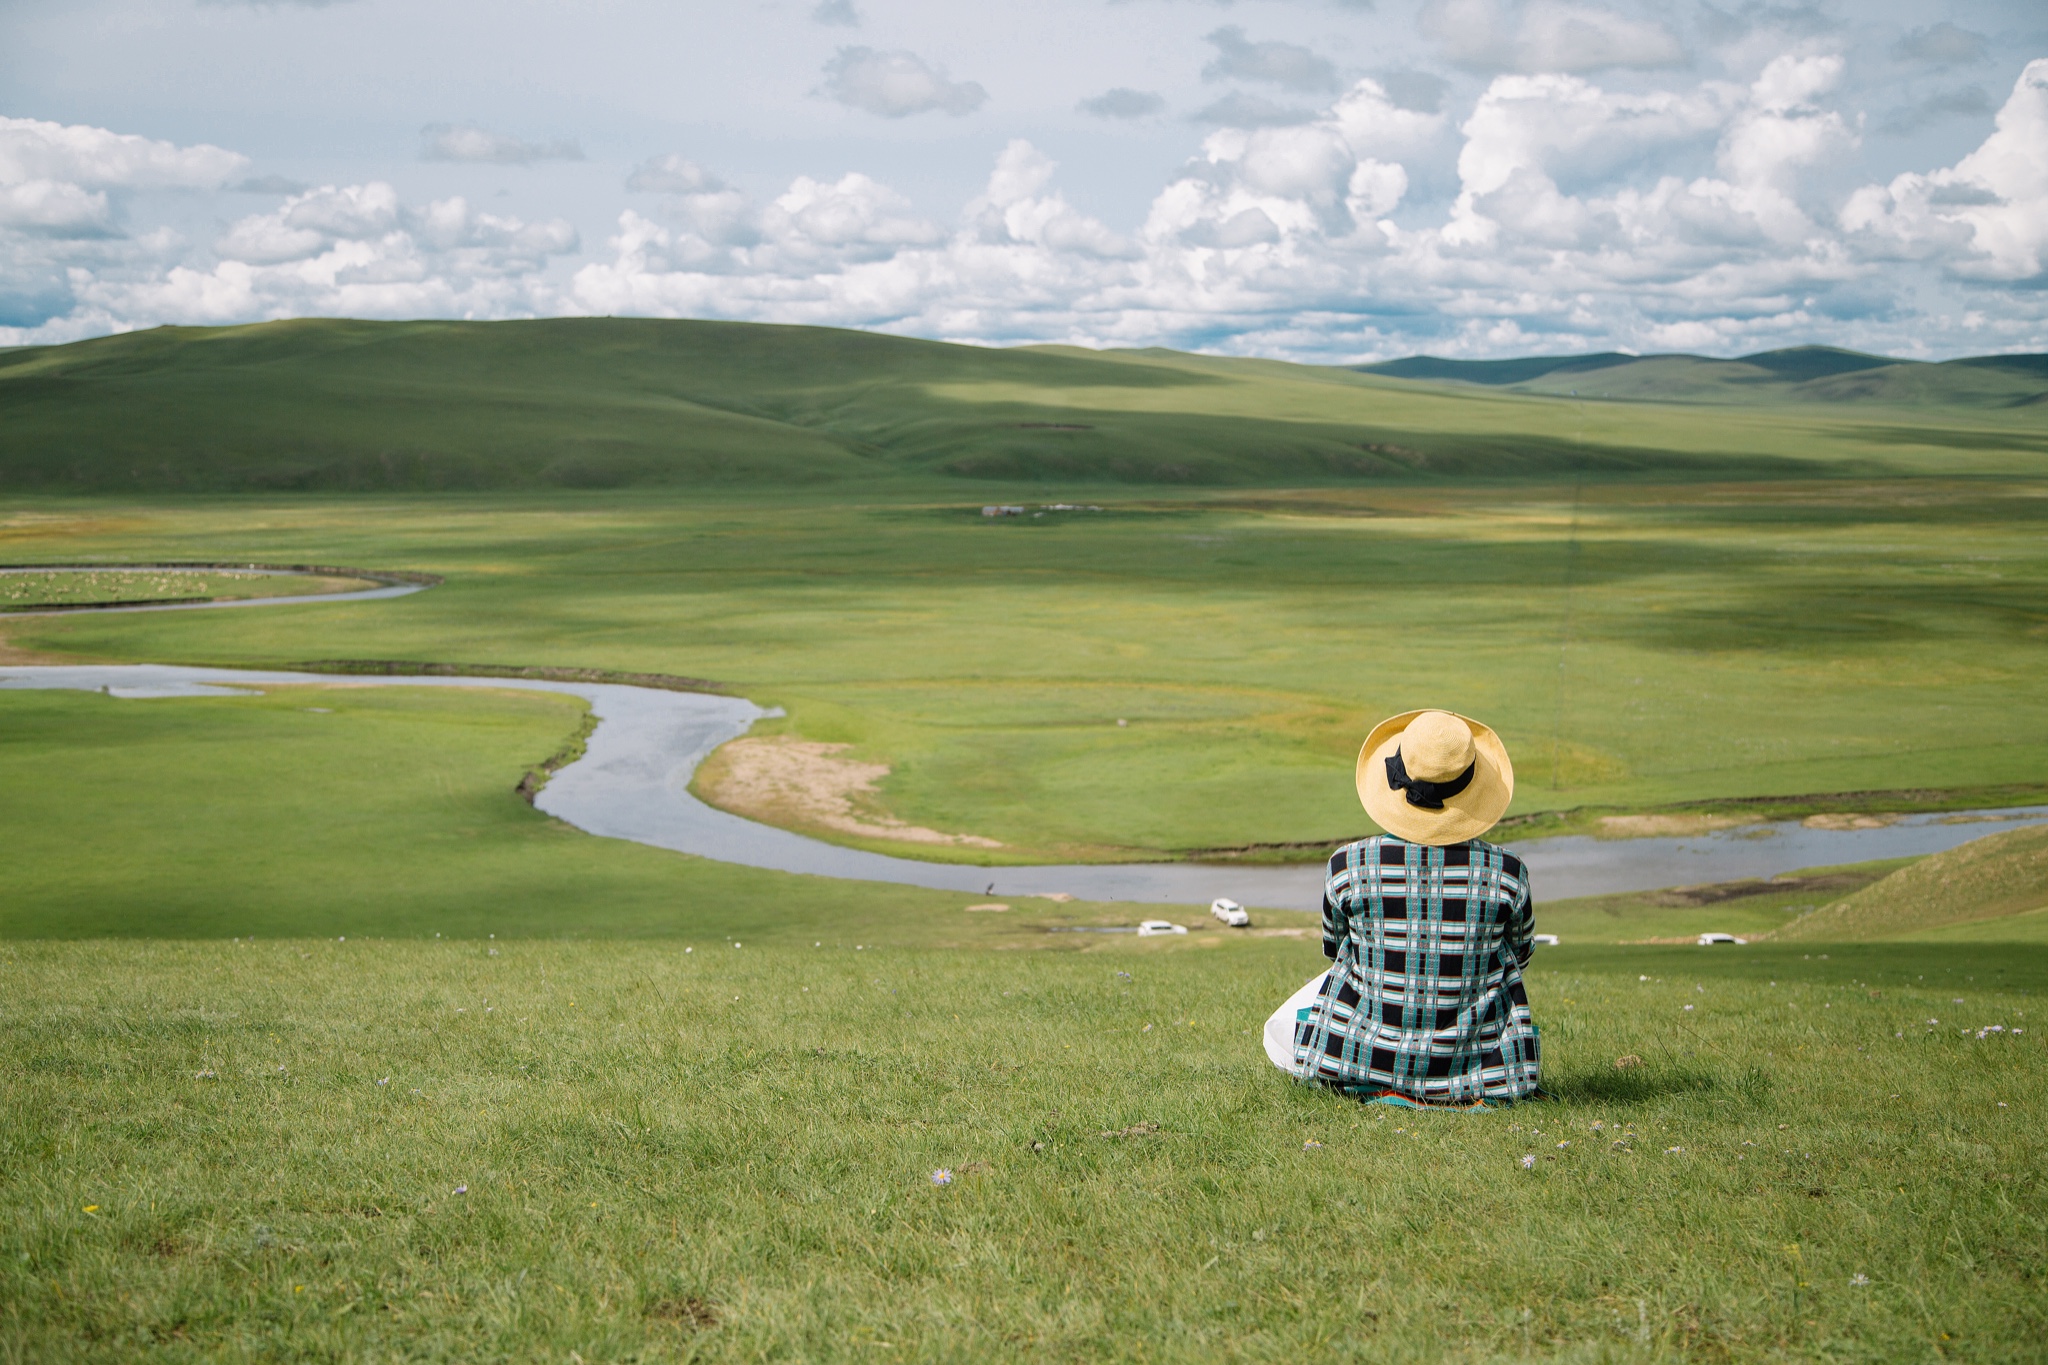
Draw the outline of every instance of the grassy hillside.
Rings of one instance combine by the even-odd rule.
[[[1701,933],[1716,932],[1756,939],[1773,933],[1792,921],[1875,883],[1909,861],[1902,859],[1807,870],[1779,877],[1537,902],[1537,931],[1558,935],[1564,944],[1692,944]]]
[[[0,492],[589,488],[652,484],[767,487],[969,478],[1017,483],[1310,484],[1555,476],[1764,477],[1916,467],[1957,447],[1953,427],[1978,466],[2006,467],[2041,450],[2041,423],[1985,417],[2014,383],[2043,388],[2041,377],[1995,367],[1916,367],[1972,376],[1967,408],[1941,408],[1926,440],[1914,437],[1929,416],[1888,414],[1868,440],[1850,404],[1815,404],[1809,421],[1700,425],[1688,410],[1634,405],[1605,417],[1537,394],[1407,382],[1347,370],[1147,352],[1093,352],[1055,347],[996,350],[837,330],[707,322],[588,318],[496,323],[300,320],[231,328],[173,328],[0,353]],[[1668,358],[1597,370],[1611,378],[1647,365],[1718,363]],[[1669,391],[1615,396],[1695,397],[1683,384]]]
[[[1724,360],[1682,354],[1637,356],[1614,353],[1492,361],[1456,361],[1424,356],[1358,367],[1360,372],[1401,379],[1484,386],[1535,395],[1666,403],[1770,404],[1862,404],[1892,407],[2009,410],[2028,418],[2048,401],[2048,355],[1980,356],[1937,364],[1899,361],[1831,347],[1801,347]]]
[[[2039,941],[2042,927],[2030,913],[2048,908],[2048,826],[2003,832],[1915,862],[1862,890],[1817,909],[1786,926],[1773,937],[1783,940],[1838,941],[1908,938],[1966,927],[1970,938],[1998,939],[2000,929],[2010,929],[2024,941]]]

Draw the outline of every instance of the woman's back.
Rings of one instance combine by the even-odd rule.
[[[1348,843],[1331,857],[1323,905],[1324,953],[1335,962],[1322,991],[1295,1032],[1295,1074],[1352,1093],[1387,1091],[1428,1104],[1520,1099],[1536,1090],[1540,1049],[1521,976],[1533,943],[1533,917],[1526,871],[1513,853],[1480,839],[1433,847],[1383,835]]]

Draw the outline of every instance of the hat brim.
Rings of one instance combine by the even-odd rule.
[[[1456,716],[1470,727],[1476,752],[1473,781],[1459,794],[1445,799],[1443,810],[1431,810],[1409,804],[1405,792],[1388,786],[1384,761],[1396,751],[1409,724],[1426,711],[1419,709],[1391,717],[1375,726],[1361,748],[1355,774],[1356,788],[1367,815],[1386,832],[1411,843],[1434,846],[1457,843],[1478,837],[1499,821],[1513,798],[1514,773],[1504,745],[1492,728],[1462,715]]]

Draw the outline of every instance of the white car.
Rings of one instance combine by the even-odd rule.
[[[1212,902],[1210,909],[1212,916],[1228,927],[1246,927],[1250,924],[1248,912],[1239,903],[1227,898],[1218,898]]]
[[[1556,946],[1560,943],[1558,935],[1539,933],[1532,936],[1532,942],[1539,945]]]
[[[1178,934],[1185,935],[1188,931],[1186,927],[1163,920],[1147,920],[1141,922],[1136,931],[1139,936],[1154,936]]]
[[[1741,946],[1746,946],[1746,940],[1728,933],[1708,932],[1699,935],[1697,942],[1699,946],[1709,946],[1719,944],[1731,944]]]

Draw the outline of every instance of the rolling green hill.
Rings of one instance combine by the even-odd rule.
[[[1957,406],[2011,409],[2048,404],[2048,355],[1984,356],[1937,363],[1903,361],[1830,347],[1804,346],[1725,360],[1682,354],[1636,356],[1614,353],[1492,361],[1460,361],[1421,356],[1357,367],[1358,372],[1405,380],[1483,386],[1516,392],[1592,399],[1684,403],[1798,404],[1859,403],[1912,407]]]
[[[170,328],[0,353],[0,492],[142,492],[462,490],[574,487],[840,484],[971,479],[1009,484],[1298,485],[1572,476],[1778,478],[1935,466],[1955,473],[1952,450],[1971,450],[1969,473],[2035,463],[2048,432],[2048,408],[1986,417],[1986,407],[2048,385],[2038,367],[1782,365],[1748,369],[1780,385],[1818,368],[1829,373],[1793,386],[1864,381],[1902,368],[1963,376],[1990,397],[1928,415],[1886,414],[1870,431],[1841,394],[1789,421],[1781,409],[1706,430],[1685,406],[1614,405],[1604,416],[1556,396],[1299,365],[1144,351],[970,347],[841,330],[710,322],[587,318],[493,323],[300,320],[230,328]],[[1725,364],[1680,358],[1596,357],[1592,377]],[[1570,366],[1538,374],[1543,362],[1502,362],[1521,387],[1573,384]]]
[[[2035,912],[2048,908],[2048,827],[2030,827],[1998,834],[1916,861],[1864,889],[1812,911],[1773,935],[1776,940],[1839,941],[1961,936],[1977,940],[1999,940],[2003,929],[2020,941],[2048,942],[2048,927]]]

